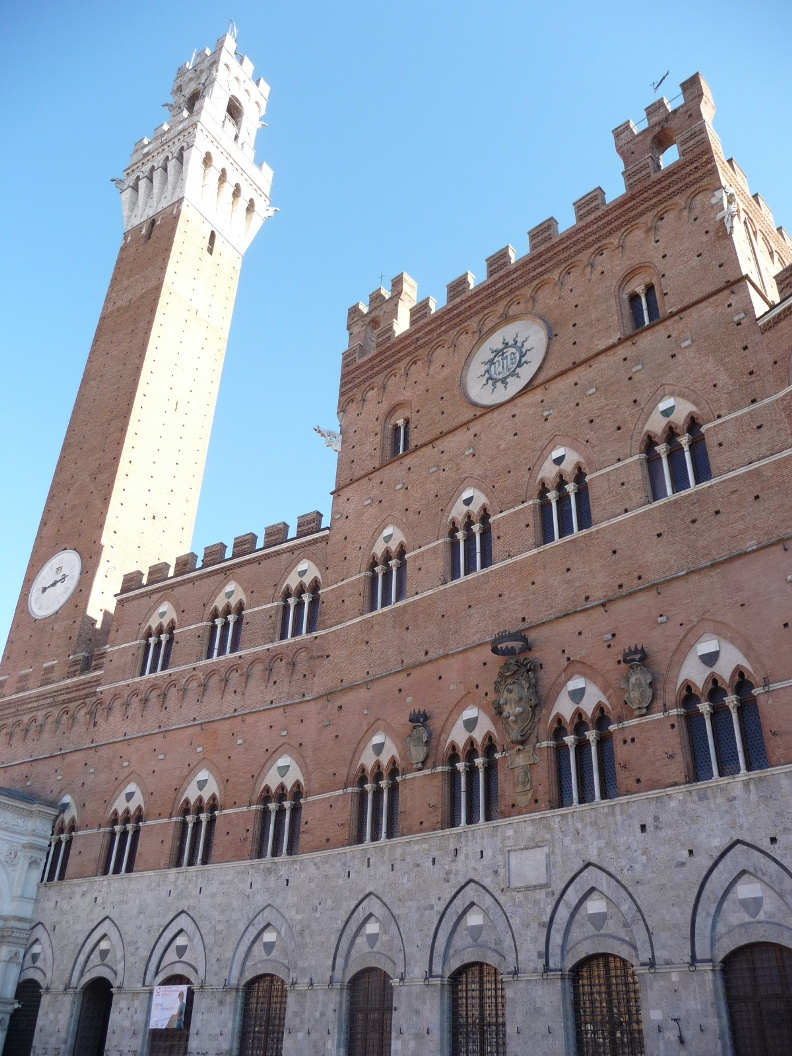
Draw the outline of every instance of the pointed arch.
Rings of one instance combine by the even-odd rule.
[[[458,927],[467,911],[474,906],[484,911],[495,927],[500,943],[500,950],[496,951],[486,947],[476,948],[468,959],[486,961],[503,972],[515,968],[519,971],[519,956],[515,935],[510,921],[499,900],[486,887],[476,880],[467,880],[449,900],[442,912],[434,931],[430,945],[428,970],[430,978],[445,978],[459,966],[451,960],[451,946]],[[496,953],[495,958],[487,954]]]
[[[545,724],[548,731],[553,727],[558,716],[562,716],[566,725],[573,726],[578,717],[576,709],[583,715],[593,721],[598,704],[602,703],[610,716],[616,721],[624,721],[624,708],[609,681],[603,674],[584,661],[573,658],[565,667],[560,670],[547,690],[542,703],[542,713],[547,716]],[[577,685],[572,687],[573,698],[570,694],[570,684],[579,680],[585,681],[584,688]],[[582,689],[583,696],[577,698]]]
[[[694,899],[690,923],[690,964],[720,961],[732,950],[744,944],[756,941],[778,942],[792,948],[792,926],[788,923],[792,918],[792,872],[770,853],[742,839],[737,839],[727,846],[710,866],[702,879]],[[731,927],[721,928],[721,915],[726,899],[739,879],[745,874],[754,877],[774,892],[787,907],[786,921],[747,920]]]
[[[331,978],[340,982],[345,982],[360,969],[367,967],[379,967],[394,979],[407,971],[406,954],[402,933],[397,920],[390,908],[378,895],[370,892],[360,899],[348,916],[341,929],[334,950],[331,965]],[[371,951],[368,956],[352,956],[355,943],[367,920],[373,916],[382,924],[391,941],[388,953]]]
[[[632,942],[625,942],[624,938],[599,934],[596,938],[597,950],[581,950],[576,946],[575,959],[597,951],[613,953],[639,965],[654,965],[655,957],[652,936],[642,909],[628,888],[609,871],[593,862],[586,862],[565,884],[554,905],[549,918],[545,943],[545,970],[566,971],[572,966],[568,963],[568,942],[572,926],[586,899],[595,891],[600,892],[616,906],[626,921],[632,933]]]
[[[226,984],[229,988],[242,986],[251,979],[262,974],[275,974],[288,984],[292,976],[297,974],[298,966],[297,955],[298,947],[295,934],[289,922],[279,910],[270,903],[255,915],[239,938],[231,958]],[[272,927],[277,931],[278,939],[271,955],[256,948],[268,926]]]
[[[224,783],[214,764],[209,760],[204,760],[194,765],[189,774],[176,794],[171,812],[173,817],[178,814],[182,805],[186,799],[193,800],[199,798],[206,802],[215,794],[219,804],[224,803]],[[206,771],[209,779],[206,785],[202,788],[198,787],[198,781],[202,771]]]
[[[708,676],[714,673],[724,684],[731,685],[738,668],[744,669],[746,674],[753,677],[753,681],[760,683],[769,667],[751,640],[735,627],[720,620],[704,616],[697,620],[680,639],[670,657],[663,680],[664,693],[671,695],[671,700],[664,700],[664,706],[672,706],[682,684],[688,681],[701,690]],[[714,664],[704,664],[698,658],[696,646],[708,639],[717,639],[719,644],[719,654]]]
[[[22,969],[20,974],[19,981],[34,980],[44,988],[51,985],[53,968],[53,950],[51,938],[48,930],[43,923],[38,922],[31,929],[22,963]]]
[[[192,916],[187,911],[179,911],[161,931],[151,950],[145,966],[142,986],[154,986],[159,980],[160,973],[165,972],[169,975],[176,974],[186,975],[195,985],[202,985],[206,977],[206,954],[204,942],[200,928]],[[165,956],[173,942],[183,931],[189,939],[189,951],[194,960],[181,960],[177,955],[174,960],[163,963]]]
[[[287,742],[278,746],[277,750],[270,751],[267,756],[254,781],[251,796],[251,802],[257,802],[263,790],[267,785],[273,792],[279,784],[283,783],[285,791],[290,792],[296,784],[300,784],[306,795],[308,794],[305,774],[309,774],[309,769],[303,753],[291,743]],[[289,758],[289,769],[281,775],[278,768],[284,758]],[[280,768],[285,768],[285,762]]]
[[[122,987],[124,982],[125,962],[124,944],[119,928],[110,916],[106,916],[98,924],[93,927],[84,940],[73,963],[69,977],[68,988],[79,989],[94,978],[104,978],[111,982],[114,987]],[[103,960],[99,958],[97,963],[92,963],[97,949],[105,938],[109,940],[113,956]]]

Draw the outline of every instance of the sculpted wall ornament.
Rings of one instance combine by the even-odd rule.
[[[428,716],[425,710],[411,712],[409,718],[412,728],[406,739],[408,756],[415,770],[422,770],[429,753],[429,744],[431,740],[431,734],[427,726]]]
[[[632,708],[636,715],[645,715],[653,697],[652,676],[650,672],[643,664],[647,656],[645,649],[636,645],[631,649],[625,650],[622,656],[623,662],[629,666],[621,681],[621,686],[625,691],[625,703]]]
[[[493,709],[500,718],[507,738],[512,744],[521,745],[527,741],[537,724],[539,699],[536,673],[538,665],[536,661],[519,658],[509,658],[502,665],[494,683],[495,698]]]

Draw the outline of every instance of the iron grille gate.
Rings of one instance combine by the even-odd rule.
[[[28,980],[19,984],[14,997],[21,1005],[11,1014],[3,1052],[4,1056],[30,1056],[42,993],[40,985],[36,981]]]
[[[369,968],[356,974],[351,981],[349,991],[349,1033],[348,1056],[391,1056],[391,1027],[393,1004],[393,990],[389,976],[381,969]]]
[[[792,1051],[792,951],[784,947],[768,943],[757,943],[737,950],[726,959],[724,966],[724,978],[735,1056],[788,1056]]]
[[[111,984],[106,979],[95,979],[83,989],[76,1039],[72,1056],[101,1056],[104,1050],[113,997]]]
[[[479,962],[465,966],[452,977],[451,1006],[452,1056],[506,1056],[505,1006],[502,976],[496,969],[487,964]]]
[[[588,958],[573,970],[573,986],[577,1056],[644,1056],[645,1050],[641,1016],[639,987],[631,965],[627,961],[613,955],[603,954]]]
[[[285,1024],[287,997],[286,986],[282,980],[274,975],[268,974],[253,979],[246,985],[245,990],[241,1039],[239,1052],[240,1056],[282,1056],[283,1039]]]

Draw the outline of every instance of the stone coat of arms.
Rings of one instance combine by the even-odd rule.
[[[536,661],[519,658],[509,658],[502,665],[494,683],[495,700],[492,708],[500,718],[507,738],[513,744],[524,744],[532,733],[538,720],[539,699],[536,673],[538,665]]]

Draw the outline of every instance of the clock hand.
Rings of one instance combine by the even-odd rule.
[[[48,585],[43,586],[41,589],[42,594],[48,590],[66,581],[67,577],[65,573],[59,578],[58,578]]]

